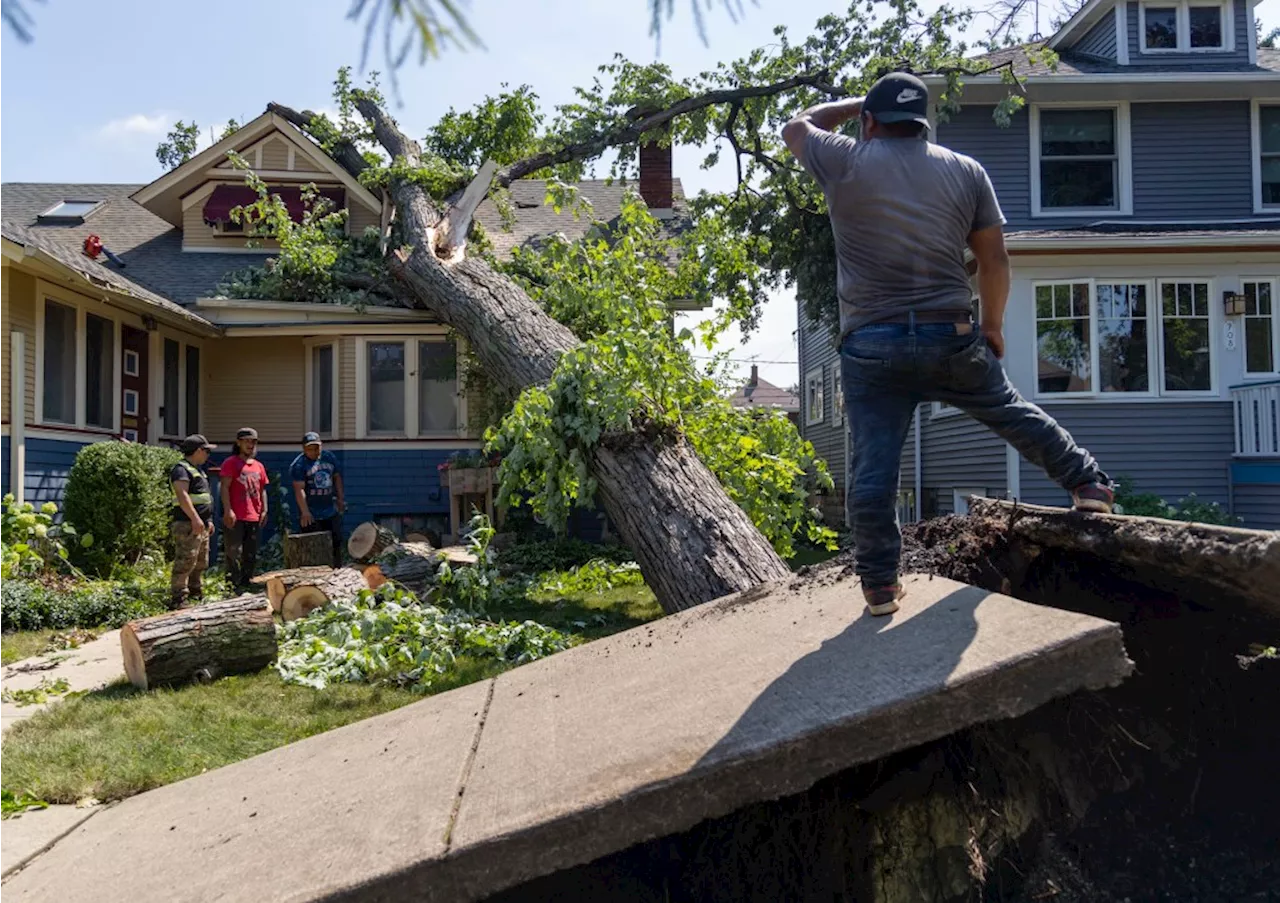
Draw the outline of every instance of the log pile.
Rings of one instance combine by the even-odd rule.
[[[322,566],[333,567],[332,535],[328,531],[315,533],[285,534],[283,548],[284,563],[287,570],[310,566]]]
[[[328,569],[327,575],[313,575],[308,579],[296,581],[281,598],[280,613],[286,623],[306,616],[316,609],[331,603],[353,599],[361,590],[368,588],[368,583],[362,571],[356,568]]]
[[[249,594],[231,599],[192,607],[126,623],[120,634],[125,673],[133,684],[142,689],[176,685],[194,681],[209,681],[225,675],[257,672],[271,663],[277,653],[276,628],[266,597],[261,594]]]
[[[375,562],[388,549],[397,543],[397,538],[393,532],[372,522],[364,522],[355,529],[349,538],[347,548],[353,560],[363,563]]]
[[[387,582],[393,582],[415,592],[421,592],[434,576],[441,560],[445,555],[444,551],[435,549],[430,543],[399,543],[387,551],[374,566],[378,570],[367,580],[372,588]]]
[[[279,613],[285,595],[296,586],[317,581],[328,577],[334,569],[327,565],[304,567],[271,572],[254,579],[254,583],[261,583],[264,587],[267,598],[273,612]]]

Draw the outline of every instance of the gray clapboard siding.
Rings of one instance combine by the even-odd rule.
[[[954,512],[953,491],[957,488],[984,488],[989,496],[1003,496],[1007,488],[1005,443],[984,426],[963,414],[933,417],[929,407],[924,407],[921,416],[922,458],[922,482],[925,513],[948,514]]]
[[[1236,0],[1232,5],[1232,20],[1230,24],[1234,29],[1234,50],[1230,52],[1160,53],[1143,53],[1141,49],[1139,3],[1128,2],[1127,17],[1130,66],[1135,67],[1154,66],[1161,67],[1178,64],[1189,64],[1210,70],[1225,63],[1237,64],[1248,63],[1248,47],[1256,38],[1251,32],[1246,0]]]
[[[1243,519],[1243,526],[1255,529],[1280,530],[1280,485],[1239,484],[1233,487],[1234,513]]]
[[[1117,57],[1116,26],[1114,13],[1108,13],[1097,23],[1077,42],[1069,48],[1072,53],[1086,54],[1095,57],[1114,61]]]
[[[973,157],[985,167],[992,182],[1009,228],[1025,227],[1031,223],[1030,210],[1029,117],[1025,110],[1015,113],[1008,127],[1000,127],[993,119],[994,105],[965,105],[946,122],[940,122],[937,127],[937,143],[958,152]]]
[[[801,391],[800,434],[813,444],[816,452],[826,463],[835,484],[834,501],[829,507],[842,507],[846,485],[844,449],[844,425],[837,425],[833,417],[833,400],[835,388],[835,369],[839,364],[839,354],[829,332],[825,327],[806,318],[802,305],[797,304],[799,331],[799,386]],[[807,424],[807,398],[806,373],[819,366],[823,368],[824,398],[823,420],[819,423]]]
[[[1134,219],[1185,219],[1248,218],[1253,216],[1253,189],[1250,106],[1246,100],[1205,103],[1163,103],[1133,104],[1130,109],[1132,152]]]
[[[1185,402],[1165,401],[1152,403],[1108,403],[1073,405],[1041,405],[1092,454],[1112,480],[1125,475],[1135,482],[1135,491],[1155,493],[1171,502],[1195,492],[1200,499],[1228,504],[1228,465],[1234,450],[1232,406],[1226,401]],[[1068,501],[1066,493],[1029,462],[1021,461],[1021,500],[1036,504],[1065,505]]]

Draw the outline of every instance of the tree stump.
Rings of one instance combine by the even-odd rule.
[[[356,568],[343,568],[329,571],[329,575],[312,581],[297,584],[286,593],[282,600],[280,612],[284,621],[289,622],[306,616],[316,609],[337,601],[351,600],[362,590],[368,587],[364,574]]]
[[[359,562],[371,562],[379,558],[385,550],[396,544],[398,540],[393,532],[372,522],[365,522],[356,527],[349,538],[347,548],[353,559]]]
[[[333,559],[332,536],[328,531],[314,533],[286,534],[283,546],[283,555],[286,568],[291,569],[312,566],[326,566],[332,568]]]
[[[265,592],[273,612],[279,612],[285,595],[292,589],[301,584],[314,583],[324,580],[334,573],[334,569],[327,565],[280,570],[264,575]]]
[[[257,672],[269,665],[277,653],[275,624],[265,595],[249,594],[231,599],[188,608],[127,623],[120,632],[125,673],[133,684],[142,689],[176,685],[198,680],[205,681],[232,674]]]

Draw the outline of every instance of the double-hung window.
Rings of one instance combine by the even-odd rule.
[[[1232,50],[1235,46],[1230,17],[1231,4],[1214,0],[1153,0],[1140,5],[1139,36],[1140,48],[1143,53],[1176,53]]]
[[[45,297],[41,302],[38,327],[37,419],[43,423],[107,430],[115,430],[117,415],[119,331],[115,320],[67,302]]]
[[[805,420],[807,426],[822,423],[824,419],[825,407],[825,394],[824,367],[817,367],[807,372],[805,376]]]
[[[338,370],[337,366],[338,350],[337,342],[308,343],[306,373],[307,430],[316,432],[326,439],[336,438],[338,417],[337,394]]]
[[[1032,111],[1033,213],[1040,215],[1094,215],[1107,212],[1129,213],[1128,121],[1126,108],[1121,105],[1101,107],[1035,107]]]
[[[1280,211],[1280,104],[1263,104],[1255,102],[1253,127],[1255,179],[1255,210],[1259,213]]]
[[[1242,286],[1245,299],[1245,308],[1243,320],[1243,338],[1246,375],[1250,376],[1261,375],[1273,376],[1280,371],[1280,355],[1276,352],[1280,345],[1280,318],[1277,314],[1276,305],[1280,298],[1277,293],[1280,288],[1280,279],[1246,279]]]
[[[457,350],[453,342],[441,336],[363,339],[363,391],[362,430],[365,435],[373,437],[427,438],[434,436],[456,435],[461,424]]]
[[[200,348],[167,336],[162,339],[161,358],[162,373],[160,422],[163,437],[176,438],[200,432]]]

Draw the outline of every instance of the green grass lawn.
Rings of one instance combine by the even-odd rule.
[[[51,638],[56,634],[68,631],[42,630],[8,632],[0,635],[0,665],[7,665],[41,654],[49,647]]]

